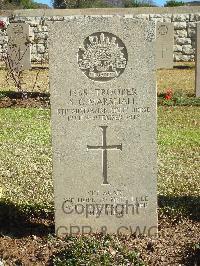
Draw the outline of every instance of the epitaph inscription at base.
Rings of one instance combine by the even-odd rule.
[[[103,16],[85,16],[87,17],[70,18],[69,21],[55,23],[50,26],[50,41],[49,39],[51,104],[53,148],[53,167],[55,198],[55,222],[57,235],[101,232],[106,233],[144,234],[151,235],[157,233],[157,203],[156,180],[156,93],[154,47],[155,37],[155,25],[151,22],[142,21],[118,16],[109,17]]]

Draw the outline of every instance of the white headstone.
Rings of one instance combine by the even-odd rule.
[[[51,24],[50,31],[49,51],[50,57],[50,76],[53,152],[53,163],[55,198],[55,219],[57,236],[68,233],[79,233],[100,232],[130,234],[136,232],[151,235],[157,233],[157,203],[156,180],[156,87],[154,53],[155,24],[143,21],[117,16],[87,16],[78,18],[73,17],[68,21]]]

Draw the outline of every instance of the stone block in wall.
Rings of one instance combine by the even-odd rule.
[[[140,14],[133,17],[140,19],[149,20],[149,14]]]
[[[175,36],[179,36],[177,37],[181,38],[187,37],[187,30],[185,29],[181,29],[183,30],[175,30]]]
[[[200,13],[196,13],[198,14],[190,14],[190,21],[194,22],[195,21],[200,21]]]
[[[53,17],[48,17],[47,20],[50,21],[64,21],[65,19],[65,17],[64,16],[51,16]],[[68,20],[69,16],[68,16],[66,17]]]
[[[40,24],[43,26],[47,26],[48,27],[50,22],[49,21],[49,17],[43,17]]]
[[[188,22],[187,25],[188,28],[196,28],[196,24],[198,23],[195,22]]]
[[[182,55],[182,53],[180,52],[174,52],[174,61],[177,62],[181,61]]]
[[[164,14],[162,15],[163,19],[163,22],[171,22],[172,20],[172,14]]]
[[[3,36],[7,36],[7,31],[5,30],[0,30],[0,36],[2,37]]]
[[[188,61],[195,61],[195,55],[194,54],[190,56],[190,60]]]
[[[194,50],[192,47],[192,45],[184,45],[183,44],[182,49],[183,54],[190,55],[194,54],[195,51]]]
[[[41,62],[41,61],[43,58],[43,54],[32,54],[31,57],[31,61],[36,62]]]
[[[174,52],[182,52],[182,46],[180,45],[174,45]]]
[[[37,26],[33,28],[34,33],[44,32],[48,32],[48,27],[46,26],[41,25],[37,25]]]
[[[42,44],[37,44],[37,51],[39,54],[44,53],[46,49],[44,45]]]
[[[48,53],[44,53],[46,54],[43,54],[43,58],[46,62],[47,61],[49,60],[49,56]]]
[[[196,28],[188,28],[188,37],[189,37],[193,39],[196,37]]]
[[[48,32],[39,32],[35,33],[35,36],[34,36],[36,40],[47,40],[48,38]]]
[[[190,15],[188,14],[173,14],[172,17],[172,22],[188,22],[190,18]]]
[[[182,61],[181,62],[189,61],[193,61],[194,60],[194,56],[190,55],[183,55],[182,53],[178,53],[174,52],[174,61],[178,62]]]
[[[180,38],[176,36],[175,39],[175,44],[180,45],[192,44],[190,43],[192,42],[190,38]]]
[[[176,22],[172,23],[174,24],[174,29],[177,30],[182,29],[186,29],[187,25],[186,22]]]
[[[8,37],[6,36],[1,36],[0,39],[0,45],[6,44],[8,41]]]
[[[172,21],[175,22],[185,22],[189,21],[189,14],[173,14],[172,17]]]
[[[36,54],[37,52],[37,45],[36,44],[32,44],[31,47],[31,52],[32,54]]]
[[[42,44],[43,45],[47,43],[47,40],[43,39],[38,39],[34,38],[33,43],[36,44]]]
[[[45,17],[44,16],[40,17],[42,16],[35,16],[37,17],[33,17],[34,21],[39,22],[37,23],[41,24],[43,19],[45,19]]]
[[[39,24],[39,22],[34,21],[30,21],[28,24],[32,27],[37,27]]]
[[[37,26],[32,28],[34,33],[36,33],[40,32],[39,27],[38,29],[39,26],[40,25]]]
[[[161,15],[157,14],[150,14],[149,16],[149,20],[152,21],[159,22],[163,22],[163,17]]]
[[[7,50],[7,46],[8,46],[6,42],[2,47],[4,53],[5,52],[6,54]]]
[[[18,23],[23,22],[23,23],[31,21],[31,17],[13,16],[14,17],[10,17],[9,21],[11,22],[9,23]]]

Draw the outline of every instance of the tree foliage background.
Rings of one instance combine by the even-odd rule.
[[[182,6],[186,5],[185,4],[183,1],[169,0],[169,2],[168,0],[164,6],[167,7]]]
[[[104,1],[102,0],[54,0],[53,4],[54,8],[73,8],[71,9],[78,8],[93,8],[91,7],[97,8],[106,7],[110,7],[113,5],[110,5]]]
[[[48,6],[44,4],[40,4],[33,1],[35,0],[0,0],[0,9],[5,9],[3,10],[9,9],[7,10],[12,9],[31,9],[44,8],[48,8]]]
[[[103,0],[53,0],[53,4],[54,8],[94,8],[111,7],[115,7],[115,1]],[[124,7],[134,7],[151,6],[155,6],[153,0],[121,0],[121,6]],[[116,0],[116,4],[120,2]]]

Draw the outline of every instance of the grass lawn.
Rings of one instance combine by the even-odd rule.
[[[198,242],[200,210],[200,187],[199,183],[200,171],[200,109],[194,106],[174,107],[168,107],[160,106],[158,110],[158,185],[160,238],[162,242],[159,247],[159,240],[155,240],[135,238],[128,239],[113,237],[107,238],[99,236],[89,238],[70,238],[61,243],[53,235],[53,196],[52,173],[52,157],[50,127],[50,109],[28,108],[0,108],[0,192],[1,200],[0,211],[4,212],[4,217],[0,217],[1,234],[0,241],[0,260],[5,252],[5,247],[15,254],[13,258],[17,258],[26,265],[35,265],[30,255],[24,256],[16,255],[17,248],[23,243],[31,247],[34,254],[42,250],[45,255],[40,254],[41,258],[36,257],[34,261],[40,261],[41,265],[49,265],[49,259],[54,260],[55,265],[78,265],[82,261],[92,260],[98,265],[121,265],[129,262],[136,263],[130,265],[144,265],[142,261],[149,265],[169,265],[170,259],[170,253],[173,259],[172,265],[177,265],[175,259],[180,263],[186,259],[185,250],[191,250],[192,254],[198,250]],[[7,228],[9,217],[16,217],[13,213],[17,213],[17,220],[21,216],[31,220],[32,225],[37,226],[31,235],[29,227],[25,235],[13,237],[17,232],[9,233],[9,227]],[[154,243],[155,247],[154,254],[148,250],[148,243]],[[171,243],[174,233],[173,229],[177,231],[175,244]],[[58,264],[67,259],[71,264]],[[174,251],[170,251],[170,245],[174,245]],[[11,258],[7,256],[10,261],[15,265]],[[93,249],[100,251],[93,253]],[[169,235],[162,236],[163,232]]]
[[[28,109],[18,108],[14,109],[10,108],[4,109],[0,109],[0,141],[1,175],[3,195],[19,205],[24,203],[41,205],[42,208],[52,205],[53,198],[52,187],[52,157],[50,127],[50,111],[47,109]],[[200,195],[200,186],[198,186],[199,176],[199,167],[198,154],[200,151],[200,111],[198,107],[159,107],[158,112],[158,164],[159,168],[158,183],[159,194],[164,195],[184,196],[185,195],[196,196]]]
[[[173,69],[166,69],[158,70],[157,73],[157,84],[158,94],[164,93],[167,89],[171,88],[173,92],[180,92],[189,95],[194,95],[195,91],[195,63],[193,62],[184,62],[179,63],[176,63]]]
[[[195,91],[195,66],[194,62],[188,62],[184,63],[183,62],[179,63],[175,63],[174,69],[165,69],[157,71],[157,84],[158,94],[164,93],[167,89],[171,88],[175,92],[180,92],[184,93],[188,95],[194,95]],[[26,91],[49,92],[49,86],[48,84],[49,80],[48,69],[43,68],[42,69],[40,65],[36,65],[32,70],[28,71],[24,71],[22,78],[22,88]],[[6,78],[7,72],[3,66],[4,65],[0,65],[0,91],[16,91],[13,81],[9,77],[9,79]]]

